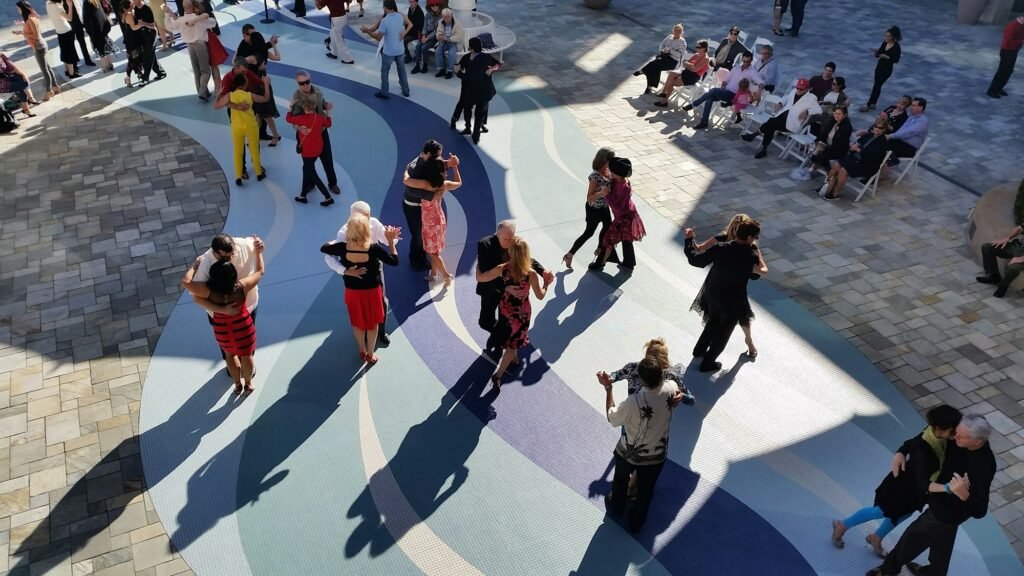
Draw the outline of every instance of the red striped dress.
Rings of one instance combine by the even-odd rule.
[[[227,315],[219,313],[213,313],[213,328],[215,337],[219,345],[226,354],[241,356],[252,356],[255,350],[256,342],[255,326],[248,310],[244,303],[244,296],[240,304],[240,312],[235,315]]]

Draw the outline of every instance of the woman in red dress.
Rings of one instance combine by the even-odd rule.
[[[607,202],[613,213],[614,219],[602,242],[604,252],[595,262],[587,267],[591,270],[600,271],[609,257],[615,245],[621,242],[623,246],[622,251],[623,256],[619,267],[630,272],[636,267],[635,253],[632,243],[641,240],[646,234],[646,230],[633,202],[630,183],[628,179],[632,174],[631,164],[628,159],[616,157],[609,161],[609,169],[612,175],[612,191],[607,197]]]
[[[233,309],[235,313],[229,314],[215,312],[212,319],[214,334],[218,344],[224,352],[228,370],[234,383],[235,394],[250,393],[254,391],[253,376],[253,360],[256,344],[256,334],[253,320],[245,304],[246,294],[260,282],[264,275],[263,243],[256,243],[254,250],[257,271],[239,280],[235,266],[229,261],[219,261],[210,266],[209,279],[204,286],[196,286],[195,297],[208,298],[212,303]],[[191,266],[186,273],[185,280],[190,283],[193,275],[198,266]]]
[[[509,328],[509,335],[503,346],[504,352],[495,371],[491,377],[491,381],[495,388],[499,391],[504,373],[511,364],[518,362],[517,354],[519,349],[529,344],[528,330],[532,312],[529,295],[531,289],[536,297],[541,301],[545,296],[550,283],[546,280],[541,284],[541,277],[533,268],[529,248],[525,240],[515,236],[508,250],[509,261],[478,275],[478,282],[488,282],[500,276],[505,282],[505,290],[499,305],[499,313]]]
[[[428,255],[431,261],[431,269],[427,278],[429,282],[435,279],[443,279],[445,286],[449,285],[453,277],[449,272],[442,257],[442,253],[445,247],[446,227],[446,220],[442,206],[443,197],[448,192],[459,188],[462,183],[459,168],[459,158],[452,153],[447,161],[438,158],[430,161],[429,168],[433,169],[426,179],[435,191],[433,199],[421,201],[422,223],[422,239],[424,250]],[[447,171],[450,166],[453,170],[453,180],[446,180]]]
[[[343,276],[345,287],[345,301],[354,335],[359,348],[361,359],[372,366],[379,360],[374,351],[378,335],[378,328],[385,320],[381,275],[381,263],[393,266],[398,264],[396,242],[400,233],[400,228],[386,226],[383,233],[389,244],[387,250],[373,241],[369,219],[363,214],[357,212],[351,216],[346,226],[346,242],[326,243],[320,249],[323,253],[338,257],[346,269]]]

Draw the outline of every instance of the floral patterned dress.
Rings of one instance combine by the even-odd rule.
[[[446,219],[441,204],[441,200],[429,200],[423,199],[421,203],[422,225],[422,240],[424,251],[429,254],[440,254],[445,248],[446,224]]]
[[[513,287],[527,292],[526,296],[521,299],[513,295],[506,289],[499,304],[499,312],[509,327],[509,338],[504,344],[503,348],[519,349],[529,344],[528,330],[531,318],[531,306],[529,297],[530,283],[529,275],[518,281],[514,280],[509,268],[505,267],[502,272],[502,278],[505,283],[506,288]]]

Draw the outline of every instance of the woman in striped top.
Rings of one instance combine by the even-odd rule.
[[[225,356],[228,369],[234,383],[235,394],[250,393],[254,391],[253,378],[253,360],[256,343],[255,325],[245,304],[246,294],[258,285],[264,274],[263,246],[261,242],[255,246],[256,272],[239,280],[236,268],[230,261],[219,261],[210,266],[209,279],[204,287],[198,286],[194,295],[206,298],[215,304],[229,307],[234,313],[226,314],[218,312],[213,314],[212,323],[215,337]],[[197,266],[192,266],[186,274],[186,280],[189,281]]]

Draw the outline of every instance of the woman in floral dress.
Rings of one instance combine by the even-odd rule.
[[[426,179],[435,191],[433,199],[429,200],[425,199],[421,201],[422,224],[422,239],[424,250],[429,256],[431,263],[431,269],[427,278],[429,282],[435,279],[443,279],[445,286],[449,285],[453,277],[449,272],[441,255],[445,247],[446,221],[442,205],[443,196],[448,192],[459,188],[462,183],[459,168],[459,158],[451,153],[447,161],[438,158],[430,161],[430,166],[435,169]],[[446,180],[447,170],[450,166],[453,170],[453,180]]]
[[[630,160],[617,157],[608,162],[612,178],[612,189],[606,200],[614,216],[612,224],[608,229],[602,242],[603,252],[596,261],[588,266],[589,270],[600,271],[608,260],[616,244],[622,243],[622,261],[618,267],[631,272],[636,266],[635,254],[632,243],[641,240],[646,234],[646,230],[633,202],[630,183],[628,179],[632,172]]]
[[[490,379],[496,390],[500,390],[502,377],[509,366],[518,361],[517,355],[519,349],[529,344],[528,330],[531,317],[531,307],[529,297],[531,289],[538,300],[542,300],[545,296],[550,283],[546,280],[541,285],[541,277],[533,268],[529,247],[524,239],[515,236],[509,248],[509,261],[479,275],[477,281],[488,282],[501,276],[505,283],[505,290],[499,305],[499,313],[509,328],[508,337],[503,346],[503,355]]]

